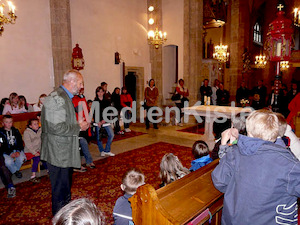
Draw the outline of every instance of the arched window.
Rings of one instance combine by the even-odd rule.
[[[263,44],[262,41],[262,39],[261,26],[257,21],[254,26],[253,36],[253,40],[255,43],[260,44],[262,45]]]

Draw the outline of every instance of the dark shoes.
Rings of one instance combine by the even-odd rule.
[[[20,179],[21,177],[22,179],[22,173],[19,171],[17,171],[13,174],[17,175],[15,176]]]
[[[31,182],[36,183],[40,183],[40,179],[36,177],[34,177],[30,179]]]
[[[12,187],[8,188],[8,191],[7,198],[14,198],[16,195],[16,191],[15,187]]]
[[[93,164],[95,163],[90,163],[92,164],[87,164],[86,166],[92,169],[95,169],[97,167]]]

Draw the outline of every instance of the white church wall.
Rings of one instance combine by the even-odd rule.
[[[167,34],[167,39],[168,39],[165,45],[177,45],[178,47],[178,79],[183,78],[183,52],[184,44],[183,40],[184,36],[184,1],[182,0],[163,0],[162,3],[162,9],[163,27],[163,31],[168,33]]]
[[[103,1],[95,0],[71,0],[71,18],[72,36],[73,48],[77,42],[82,49],[86,65],[82,72],[85,78],[85,94],[88,99],[93,99],[95,95],[95,89],[104,80],[108,85],[108,89],[111,93],[114,88],[122,86],[122,62],[124,61],[126,66],[144,67],[146,81],[149,74],[149,50],[147,42],[147,1],[133,0],[128,1],[118,0]],[[116,66],[114,56],[115,52],[119,52],[121,56],[121,63]]]
[[[50,10],[49,1],[43,0],[14,0],[12,1],[16,8],[17,19],[15,24],[4,25],[4,31],[0,39],[0,65],[1,71],[0,94],[0,98],[8,97],[11,92],[15,92],[26,97],[28,102],[32,103],[37,102],[39,95],[43,93],[48,93],[52,90],[53,84],[51,77],[53,76],[52,63],[51,35],[50,18]],[[6,5],[6,2],[1,1]]]

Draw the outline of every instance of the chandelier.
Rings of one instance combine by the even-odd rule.
[[[259,69],[265,68],[267,62],[266,60],[266,56],[262,55],[258,55],[260,56],[256,56],[255,59],[255,64],[256,68],[261,68]]]
[[[148,44],[150,44],[154,45],[157,50],[159,47],[159,45],[161,45],[167,40],[166,35],[167,37],[167,33],[166,32],[162,33],[162,31],[158,31],[158,29],[157,27],[155,31],[151,30],[148,33]]]
[[[228,45],[227,47],[227,45],[223,45],[221,44],[214,47],[213,59],[214,58],[220,62],[222,63],[226,63],[229,59]]]
[[[280,70],[282,71],[283,70],[287,70],[289,67],[289,61],[281,61],[280,64]]]
[[[7,2],[9,9],[8,13],[8,17],[4,15],[5,4],[3,3],[1,3],[1,0],[0,1],[0,35],[1,37],[3,30],[4,32],[4,24],[10,24],[8,23],[14,24],[16,20],[17,16],[15,14],[15,6],[11,3],[13,2],[9,1]]]

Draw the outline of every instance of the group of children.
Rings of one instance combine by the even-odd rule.
[[[38,169],[38,165],[40,161],[41,137],[41,130],[39,124],[39,118],[29,119],[27,128],[24,132],[24,140],[25,148],[24,148],[22,136],[18,129],[13,126],[13,119],[11,115],[3,115],[2,126],[0,129],[0,142],[1,150],[0,154],[4,159],[3,163],[6,164],[0,166],[5,166],[8,170],[18,178],[22,178],[22,174],[20,171],[22,164],[26,161],[31,159],[33,160],[32,169],[32,175],[30,181],[37,183],[41,181],[36,177],[36,173]],[[11,189],[13,186],[12,182],[5,186],[8,188],[8,197],[10,198],[15,197],[15,191],[12,193]],[[44,165],[45,169],[47,169],[45,162]],[[4,184],[7,182],[3,182]]]
[[[219,156],[221,159],[219,164],[212,173],[212,179],[215,186],[218,190],[225,193],[224,198],[224,203],[222,220],[222,224],[297,224],[297,197],[300,197],[300,165],[299,161],[300,155],[300,141],[286,121],[283,115],[266,110],[257,110],[248,115],[237,115],[232,121],[231,127],[222,132],[219,148]],[[203,141],[196,141],[193,146],[192,151],[195,158],[192,162],[189,170],[183,166],[178,157],[171,153],[164,155],[160,165],[160,177],[162,181],[161,187],[179,179],[192,172],[212,162],[208,145]],[[135,193],[138,187],[144,184],[144,176],[139,170],[133,169],[125,173],[121,188],[126,194],[119,198],[116,203],[113,214],[116,225],[125,224],[132,224],[132,213],[130,203],[128,199]]]
[[[39,156],[41,141],[41,134],[39,131],[39,123],[38,119],[30,120],[28,124],[28,127],[24,133],[25,151],[24,153],[23,139],[18,129],[13,126],[13,119],[11,115],[4,115],[2,122],[2,128],[0,128],[0,176],[3,183],[8,191],[7,197],[12,198],[16,196],[16,190],[14,186],[11,178],[11,174],[13,174],[18,178],[22,178],[22,174],[20,171],[21,166],[27,159],[26,155],[32,155],[33,161],[31,181],[36,183],[40,181],[40,180],[36,178],[36,174],[39,161],[40,161]],[[35,132],[37,135],[31,136],[30,132]]]

